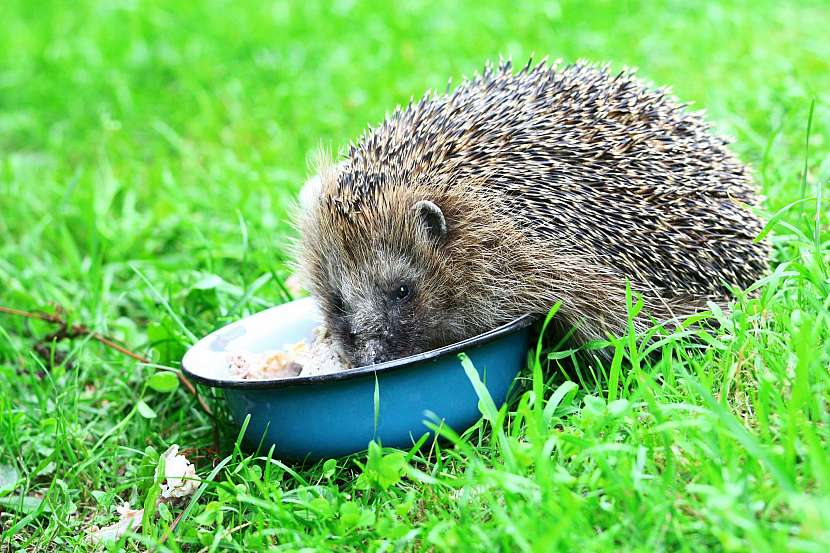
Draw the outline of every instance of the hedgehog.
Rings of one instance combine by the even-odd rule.
[[[317,299],[338,352],[355,367],[376,364],[433,349],[482,333],[527,313],[542,315],[559,303],[555,319],[579,344],[625,334],[631,319],[625,304],[627,287],[639,296],[644,307],[632,323],[639,332],[655,324],[674,324],[714,302],[726,308],[735,289],[747,288],[767,270],[768,245],[755,239],[763,228],[751,174],[698,112],[692,112],[665,88],[655,88],[628,69],[617,72],[585,61],[566,65],[544,61],[515,71],[508,60],[492,65],[443,94],[427,93],[421,100],[397,109],[375,128],[370,128],[336,160],[328,159],[303,189],[299,221],[299,269],[306,287]]]

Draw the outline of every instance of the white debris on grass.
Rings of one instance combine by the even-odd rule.
[[[141,526],[144,509],[135,510],[130,508],[130,504],[126,503],[123,505],[115,508],[120,517],[116,523],[99,529],[95,526],[91,527],[87,536],[89,541],[97,543],[111,542],[116,541],[128,531],[137,531]]]
[[[178,454],[179,446],[174,444],[164,453],[165,463],[165,483],[161,485],[161,496],[162,500],[186,497],[192,495],[200,485],[201,481],[196,474],[194,465],[188,461],[186,457]]]
[[[279,351],[268,351],[259,353],[235,352],[227,355],[226,364],[234,376],[246,380],[255,380],[284,378],[296,376],[310,376],[334,373],[348,368],[334,349],[331,338],[324,326],[316,327],[310,343],[304,340],[288,346]]]
[[[172,503],[179,499],[192,495],[198,488],[201,482],[195,471],[194,465],[183,455],[179,455],[179,445],[173,444],[164,454],[165,480],[161,485],[161,492],[157,504],[164,503]],[[129,502],[115,508],[119,516],[119,520],[113,524],[100,529],[96,526],[91,527],[87,535],[89,541],[95,543],[103,543],[116,541],[129,531],[137,531],[141,526],[144,509],[131,509]]]

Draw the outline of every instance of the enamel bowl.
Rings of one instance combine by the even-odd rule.
[[[525,362],[532,317],[528,315],[484,334],[442,348],[389,362],[325,375],[291,377],[269,380],[241,380],[234,377],[227,365],[227,353],[272,351],[311,337],[313,329],[320,324],[320,314],[313,299],[307,298],[271,308],[237,321],[208,335],[189,349],[182,361],[183,372],[191,379],[206,385],[222,389],[235,422],[240,425],[251,415],[244,439],[253,448],[262,445],[266,450],[275,444],[275,458],[298,460],[337,457],[365,450],[373,438],[384,446],[407,448],[429,431],[424,422],[442,423],[460,433],[479,420],[478,397],[458,358],[460,351],[469,356],[497,407],[505,401],[512,382]]]

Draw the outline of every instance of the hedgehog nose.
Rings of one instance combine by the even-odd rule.
[[[384,351],[380,340],[373,339],[366,342],[364,355],[364,359],[367,364],[377,364],[385,361]]]

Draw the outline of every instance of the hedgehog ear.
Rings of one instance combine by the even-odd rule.
[[[415,203],[413,207],[420,226],[424,228],[429,239],[437,242],[445,238],[448,232],[447,224],[443,212],[437,205],[430,201],[426,200],[422,200]]]

